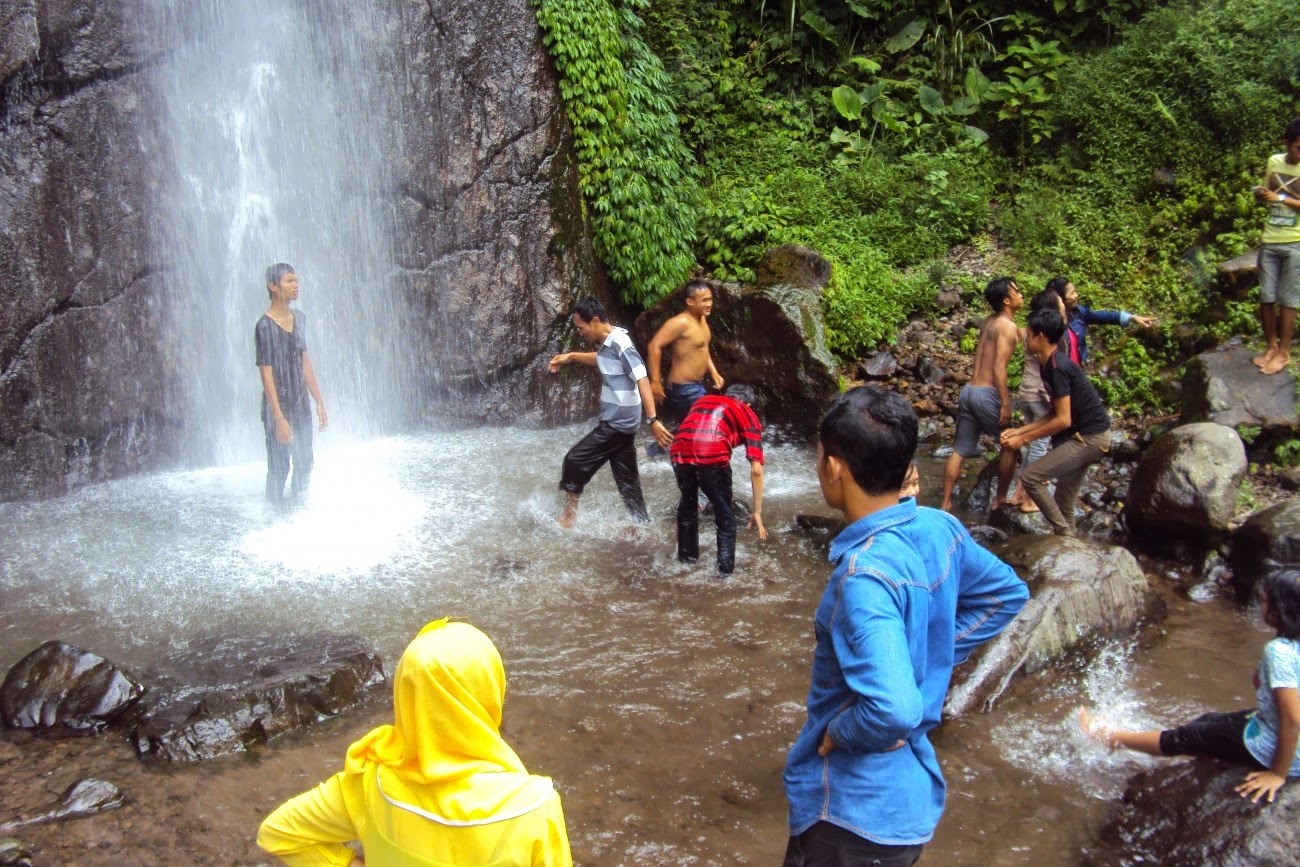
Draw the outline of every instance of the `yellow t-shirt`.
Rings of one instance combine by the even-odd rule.
[[[1300,212],[1286,203],[1270,203],[1268,207],[1268,213],[1262,233],[1262,242],[1269,244],[1284,244],[1300,242]],[[1293,165],[1286,162],[1284,152],[1269,157],[1263,186],[1270,190],[1284,193],[1289,199],[1300,202],[1300,164]]]
[[[394,777],[383,775],[379,765],[370,765],[363,774],[341,772],[311,790],[284,803],[262,823],[257,840],[259,846],[291,867],[347,867],[355,855],[345,842],[360,840],[368,867],[565,867],[573,865],[560,800],[548,777],[536,777],[493,816],[470,822],[441,819],[437,800],[407,789]]]

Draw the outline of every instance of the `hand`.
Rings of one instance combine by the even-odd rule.
[[[1149,328],[1155,325],[1158,321],[1158,317],[1142,316],[1135,315],[1131,318],[1144,328]]]
[[[317,406],[317,413],[319,422],[318,431],[325,431],[328,426],[328,415],[326,410],[323,405],[319,404]]]
[[[715,373],[711,375],[714,389],[719,392],[723,390],[725,383],[725,379],[719,374]]]
[[[831,738],[829,734],[828,728],[823,737],[822,742],[818,749],[818,755],[822,757],[828,756],[830,752],[836,749],[836,745]]]
[[[1019,433],[1020,428],[1004,430],[1000,436],[1000,443],[1008,448],[1017,449],[1024,445],[1025,440]]]
[[[1001,407],[999,415],[999,425],[1004,428],[1011,424],[1012,409],[1009,404],[1004,403]]]
[[[1253,771],[1247,774],[1243,783],[1236,786],[1235,791],[1244,798],[1250,796],[1252,803],[1257,803],[1266,794],[1269,803],[1273,802],[1276,793],[1286,781],[1286,777],[1281,777],[1269,770]]]
[[[275,425],[276,441],[281,444],[288,444],[292,442],[293,436],[292,429],[287,420],[282,416],[276,419]]]
[[[767,540],[767,532],[760,514],[754,513],[750,518],[747,524],[747,529],[753,529],[757,527],[758,533],[760,540]]]
[[[650,426],[650,430],[656,441],[661,447],[667,449],[671,444],[673,440],[673,436],[661,422],[657,421]]]
[[[664,403],[666,399],[666,394],[662,382],[651,382],[650,387],[656,406]]]
[[[570,353],[562,353],[554,356],[549,363],[549,372],[554,373],[558,373],[559,367],[570,362]]]

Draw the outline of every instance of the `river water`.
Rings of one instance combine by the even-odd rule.
[[[60,638],[140,670],[189,643],[213,635],[330,632],[358,634],[371,641],[391,667],[407,640],[429,619],[449,615],[481,626],[501,648],[509,678],[505,730],[531,771],[552,776],[563,795],[575,859],[587,865],[778,864],[786,837],[780,774],[786,751],[802,724],[812,646],[811,616],[828,572],[823,547],[792,528],[799,512],[825,513],[807,447],[769,448],[765,515],[771,535],[765,543],[742,531],[735,576],[719,582],[709,556],[697,567],[675,563],[671,511],[677,495],[668,463],[642,461],[643,486],[654,523],[643,528],[627,519],[607,471],[591,484],[572,532],[553,523],[562,499],[555,485],[562,454],[586,427],[558,430],[480,429],[352,442],[320,437],[312,491],[297,507],[275,511],[261,500],[264,463],[140,477],[89,488],[54,502],[0,505],[0,666],[7,667],[46,639]],[[970,865],[1070,863],[1094,832],[1129,777],[1151,760],[1103,753],[1074,732],[1071,709],[1084,701],[1134,724],[1166,725],[1206,709],[1243,707],[1254,701],[1249,674],[1268,635],[1255,614],[1218,599],[1193,604],[1166,590],[1170,610],[1161,634],[1146,648],[1106,647],[1093,662],[1014,694],[992,713],[948,722],[934,735],[949,784],[949,807],[925,863]],[[23,831],[38,864],[259,864],[267,861],[253,843],[257,822],[276,804],[337,770],[347,743],[390,713],[383,701],[256,753],[179,770],[146,768],[116,736],[50,742],[11,732],[0,739],[0,821],[48,801],[74,780],[94,773],[120,785],[132,802],[112,814]],[[938,501],[940,461],[924,461],[922,503]],[[736,494],[748,501],[746,465],[738,457]],[[701,549],[711,552],[712,532],[706,524]]]

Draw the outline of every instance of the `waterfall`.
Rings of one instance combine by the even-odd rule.
[[[398,197],[393,194],[394,169],[405,158],[395,81],[398,22],[371,5],[287,0],[150,0],[143,25],[157,53],[151,68],[166,156],[155,172],[153,238],[163,273],[172,342],[166,358],[186,420],[188,457],[197,464],[227,464],[255,459],[262,454],[261,389],[254,361],[253,328],[268,303],[263,272],[272,262],[289,262],[300,276],[301,294],[295,309],[305,313],[309,351],[331,419],[331,437],[365,438],[402,429],[415,417],[426,362],[418,348],[421,323],[410,313],[409,288],[397,263]]]

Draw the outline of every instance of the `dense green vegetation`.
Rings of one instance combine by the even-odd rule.
[[[598,251],[631,302],[645,305],[673,288],[696,262],[722,278],[744,279],[767,247],[793,241],[817,248],[835,265],[824,302],[832,348],[846,359],[892,335],[910,313],[927,307],[941,281],[975,282],[949,270],[944,255],[957,243],[1005,250],[1023,285],[1033,288],[1055,273],[1069,274],[1091,305],[1157,313],[1171,323],[1194,322],[1222,337],[1254,328],[1249,302],[1222,303],[1211,282],[1212,264],[1257,242],[1262,215],[1250,193],[1287,120],[1300,113],[1300,19],[1291,0],[1194,0],[1166,5],[1149,0],[921,0],[535,0],[577,137],[585,193],[593,213]],[[1098,335],[1099,351],[1128,374],[1105,382],[1114,403],[1160,405],[1150,374],[1178,359],[1169,328],[1137,340],[1121,332]]]

